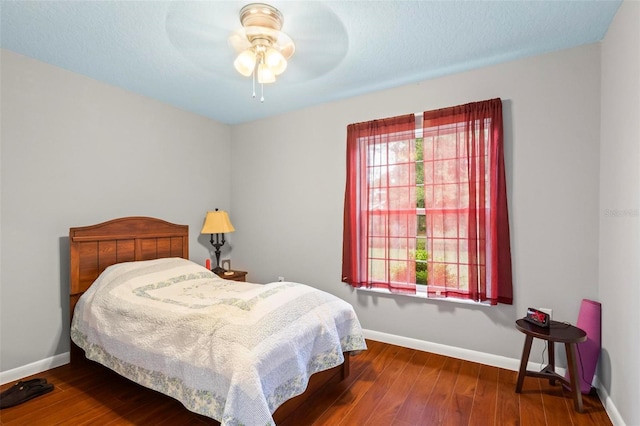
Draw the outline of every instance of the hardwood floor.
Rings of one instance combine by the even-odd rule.
[[[369,350],[351,359],[351,374],[347,379],[322,389],[283,422],[280,426],[321,425],[562,425],[611,425],[598,397],[584,395],[585,413],[575,413],[570,395],[558,385],[552,386],[545,380],[527,377],[521,394],[515,394],[516,372],[368,340]],[[137,385],[94,363],[86,362],[79,365],[65,365],[37,375],[56,385],[54,391],[17,406],[0,411],[0,425],[218,425],[215,421],[188,411],[177,401]],[[13,384],[5,384],[0,390],[4,390]]]

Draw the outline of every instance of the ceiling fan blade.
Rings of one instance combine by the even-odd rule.
[[[232,2],[171,2],[167,11],[165,26],[168,39],[180,54],[188,61],[197,67],[225,78],[237,78],[237,73],[232,65],[236,54],[233,48],[229,43],[229,36],[239,27],[236,3]]]
[[[326,4],[317,2],[283,2],[280,9],[284,16],[284,24],[282,30],[292,38],[295,45],[295,55],[288,61],[289,65],[286,74],[287,81],[294,82],[311,80],[326,74],[339,65],[345,57],[349,47],[347,30],[341,20]]]
[[[235,51],[235,52],[239,53],[245,50],[251,46],[251,44],[247,37],[246,31],[243,29],[239,29],[233,32],[232,32],[228,39],[229,44]]]

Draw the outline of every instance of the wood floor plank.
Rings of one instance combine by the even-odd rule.
[[[515,389],[517,377],[517,372],[500,369],[498,376],[497,401],[496,420],[496,425],[510,424],[514,424],[514,419],[518,419],[517,425],[520,423],[519,394],[515,393]]]
[[[469,424],[469,420],[470,416],[476,389],[480,367],[479,364],[467,361],[462,361],[451,399],[446,413],[444,419],[443,424],[453,426]]]
[[[389,388],[384,396],[379,402],[378,407],[370,416],[367,421],[367,426],[384,426],[391,425],[396,423],[396,417],[407,395],[411,393],[430,355],[430,353],[414,350],[411,358],[407,363],[397,380]]]
[[[446,416],[447,411],[460,368],[463,361],[453,358],[447,358],[441,370],[436,383],[420,418],[419,424],[425,425],[442,424]]]
[[[485,365],[480,365],[477,384],[468,424],[476,426],[487,426],[496,424],[497,396],[499,368]]]
[[[448,357],[436,354],[430,354],[410,394],[407,395],[396,417],[396,421],[405,422],[413,424],[418,424],[418,423],[439,376],[441,370]]]
[[[377,415],[378,411],[384,412],[386,407],[382,407],[380,403],[390,387],[401,377],[401,374],[412,357],[415,350],[404,348],[400,348],[396,356],[378,376],[373,384],[365,393],[350,411],[347,415],[343,417],[340,423],[342,425],[348,425],[365,424],[371,415]]]
[[[574,412],[572,396],[559,385],[550,386],[546,380],[527,377],[522,394],[515,394],[516,372],[368,340],[369,350],[351,359],[351,375],[345,380],[335,382],[320,390],[279,426],[339,425],[348,426],[364,424],[368,426],[388,425],[405,426],[444,424],[477,426],[538,424],[587,426],[612,424],[597,396],[583,395],[585,413]],[[80,365],[66,365],[35,375],[45,378],[56,387],[52,392],[12,408],[0,410],[0,426],[101,425],[150,425],[171,426],[175,425],[218,426],[218,422],[187,410],[176,400],[138,385],[95,363],[87,362]],[[12,383],[0,386],[0,391],[7,389]]]
[[[539,379],[526,377],[519,398],[521,424],[524,426],[529,426],[546,425],[546,421],[542,396]]]

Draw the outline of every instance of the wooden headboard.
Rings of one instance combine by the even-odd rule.
[[[189,258],[188,225],[178,225],[154,218],[146,217],[124,217],[89,226],[70,228],[69,234],[70,248],[70,308],[72,316],[76,304],[80,296],[85,292],[104,269],[116,263],[172,257]]]

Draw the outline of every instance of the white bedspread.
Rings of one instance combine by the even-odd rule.
[[[312,374],[343,363],[343,352],[365,350],[366,346],[359,322],[351,305],[332,295],[302,284],[281,282],[263,285],[223,280],[202,266],[183,259],[173,258],[118,264],[107,268],[79,301],[75,309],[71,332],[72,340],[86,352],[88,358],[95,360],[138,383],[176,398],[192,411],[214,418],[224,425],[273,425],[272,413],[285,401],[303,392]]]

